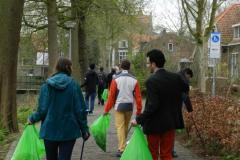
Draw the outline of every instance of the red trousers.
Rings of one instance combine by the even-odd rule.
[[[160,152],[160,156],[161,160],[171,160],[173,159],[172,156],[173,143],[175,135],[175,131],[174,130],[171,130],[167,131],[165,133],[152,135],[147,135],[148,144],[150,151],[152,155],[153,160],[158,160],[159,158],[159,154]]]

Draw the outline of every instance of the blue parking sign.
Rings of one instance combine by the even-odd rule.
[[[220,38],[219,39],[219,35],[213,35],[212,37],[212,41],[216,43],[219,42]]]
[[[210,43],[210,58],[220,58],[221,56],[221,37],[219,32],[213,32],[212,34],[211,32]]]

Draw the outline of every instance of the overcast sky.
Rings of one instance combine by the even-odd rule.
[[[159,25],[165,27],[174,29],[176,27],[173,25],[177,25],[178,23],[178,18],[179,20],[178,13],[178,5],[177,0],[151,0],[151,4],[150,2],[146,7],[146,11],[149,15],[150,12],[152,12],[153,18],[153,25],[155,26]]]
[[[147,14],[151,14],[149,13],[152,12],[153,18],[153,23],[154,27],[159,26],[170,29],[170,31],[176,31],[176,28],[179,28],[179,16],[178,9],[179,11],[178,0],[148,0],[146,1],[151,1],[151,3],[148,3],[145,10]],[[222,7],[222,9],[229,7],[229,5],[233,4],[234,3],[240,3],[240,0],[226,0],[224,4],[220,7]],[[180,0],[179,1],[181,2]]]

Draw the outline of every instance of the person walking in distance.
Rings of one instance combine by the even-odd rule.
[[[121,73],[117,75],[113,79],[111,83],[108,100],[104,108],[104,115],[106,115],[111,109],[114,105],[115,113],[115,125],[117,130],[118,140],[118,151],[116,157],[120,157],[124,150],[126,145],[126,141],[129,123],[132,115],[134,103],[135,100],[137,106],[136,111],[136,115],[140,115],[142,108],[142,103],[139,82],[128,72],[130,68],[130,62],[127,60],[123,60],[121,63]]]
[[[132,120],[132,124],[135,125],[139,124],[143,126],[143,130],[147,137],[148,145],[153,158],[153,160],[158,160],[160,156],[161,160],[172,160],[172,152],[173,144],[175,133],[176,126],[178,125],[177,113],[178,109],[182,104],[182,92],[186,92],[188,90],[188,86],[186,85],[178,74],[169,72],[164,69],[165,57],[162,51],[154,49],[147,53],[147,63],[149,68],[152,75],[147,79],[146,83],[147,95],[145,107],[143,113],[136,117],[136,119]]]
[[[96,72],[95,71],[95,64],[90,64],[89,68],[91,69],[86,73],[85,80],[85,82],[80,86],[83,87],[85,86],[85,91],[86,93],[85,98],[87,110],[90,113],[88,114],[92,114],[94,110],[95,101],[96,93],[96,89],[98,82],[98,76]]]
[[[182,95],[182,104],[184,104],[187,110],[189,116],[192,116],[191,112],[193,111],[192,103],[191,102],[189,95],[189,91],[185,92],[183,92]],[[190,68],[187,68],[183,69],[183,70],[179,72],[179,74],[182,79],[188,86],[189,88],[189,84],[190,80],[193,76],[193,72]],[[183,129],[184,127],[184,121],[182,113],[182,107],[181,105],[178,111],[179,122],[179,126],[177,126],[177,129]],[[174,142],[173,145],[172,156],[176,158],[177,156],[178,158],[178,156],[175,150],[174,149]]]
[[[98,74],[98,105],[104,105],[104,100],[102,98],[102,94],[105,88],[107,88],[107,77],[105,73],[104,72],[104,68],[102,67],[100,67],[100,72]]]
[[[116,74],[116,72],[115,68],[112,68],[111,71],[107,76],[107,86],[109,90],[110,88],[110,87],[113,77],[114,74]]]
[[[33,124],[41,120],[40,138],[44,140],[46,155],[47,160],[70,160],[72,152],[76,139],[82,136],[85,142],[90,136],[87,121],[86,107],[85,103],[80,86],[71,76],[72,70],[72,65],[71,61],[65,58],[61,58],[57,61],[56,68],[56,73],[51,76],[41,87],[40,91],[38,104],[37,111],[30,116],[28,120],[28,124]]]

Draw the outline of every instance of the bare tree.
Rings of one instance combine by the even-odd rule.
[[[181,0],[182,8],[183,8],[187,26],[188,26],[189,31],[194,38],[196,42],[197,47],[196,49],[196,53],[194,58],[195,64],[198,64],[199,72],[198,78],[199,86],[202,92],[206,92],[206,83],[207,61],[207,56],[206,45],[209,37],[214,27],[214,25],[215,15],[217,10],[222,3],[221,1],[217,0],[207,1],[209,0]],[[210,7],[208,10],[208,3]]]
[[[7,128],[10,132],[14,132],[18,131],[17,119],[16,100],[16,80],[18,49],[20,37],[21,22],[23,10],[24,0],[8,0],[6,1],[2,0],[0,3],[0,20],[1,24],[0,29],[0,38],[1,36],[0,45],[0,115],[3,126]]]

